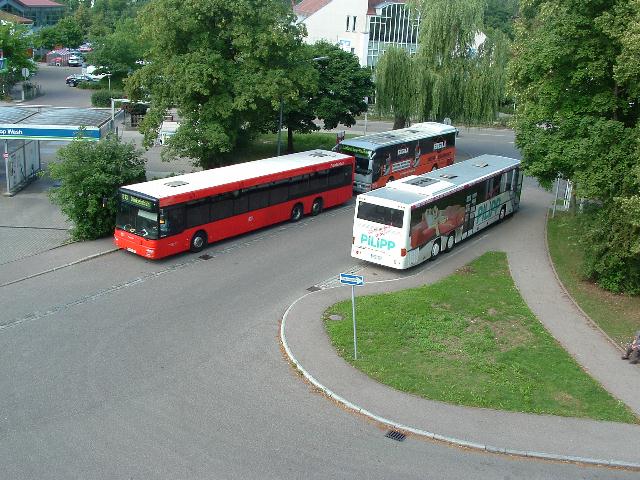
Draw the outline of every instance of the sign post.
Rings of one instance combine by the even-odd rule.
[[[352,289],[352,314],[353,324],[354,346],[354,360],[357,360],[357,344],[356,325],[355,302],[355,286],[364,286],[364,277],[357,275],[345,273],[340,273],[340,283],[344,285],[350,285]]]

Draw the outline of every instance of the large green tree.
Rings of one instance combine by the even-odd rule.
[[[462,122],[494,121],[500,102],[504,95],[507,49],[506,37],[498,30],[488,28],[484,25],[483,18],[486,0],[416,0],[415,5],[421,17],[417,56],[414,67],[417,85],[416,114],[419,119],[441,120],[446,117]]]
[[[35,64],[31,59],[28,50],[32,45],[30,36],[26,27],[20,25],[6,24],[0,26],[0,48],[2,48],[5,59],[5,71],[0,73],[0,82],[2,85],[2,93],[8,92],[10,86],[23,78],[21,73],[23,68],[28,68],[31,72],[35,72],[36,68]]]
[[[348,127],[356,123],[356,116],[366,111],[368,107],[365,97],[372,97],[374,90],[370,69],[360,66],[357,57],[334,44],[321,41],[307,47],[306,61],[315,67],[312,75],[306,78],[306,85],[301,85],[297,98],[283,104],[283,124],[287,131],[287,152],[293,152],[293,132],[307,133],[321,129],[314,120],[321,120],[324,129],[334,129],[340,124]],[[277,119],[275,111],[270,118]]]
[[[301,48],[304,28],[296,23],[290,8],[279,0],[204,0],[196,2],[184,2],[177,0],[152,0],[143,9],[139,18],[143,37],[150,44],[145,59],[151,62],[134,73],[126,85],[133,97],[148,94],[153,104],[142,125],[148,142],[152,141],[165,109],[174,106],[179,110],[181,126],[168,144],[167,154],[194,158],[202,167],[213,167],[225,161],[239,140],[249,138],[265,125],[264,114],[271,114],[281,98],[286,104],[298,98],[308,77],[313,75],[314,67]]]
[[[91,64],[103,66],[109,72],[115,76],[123,77],[136,68],[138,60],[142,60],[145,52],[144,45],[140,38],[140,30],[138,22],[132,18],[127,18],[117,22],[114,32],[104,37],[95,45],[95,49],[87,55],[87,59]]]
[[[42,28],[38,33],[39,44],[46,48],[52,48],[56,46],[61,46],[74,48],[80,45],[84,40],[84,31],[78,20],[75,16],[69,16],[63,18],[54,26]]]
[[[638,243],[638,223],[633,213],[638,211],[640,187],[639,169],[640,151],[638,144],[640,108],[639,96],[640,72],[639,40],[640,36],[640,0],[615,0],[604,2],[600,0],[531,0],[522,2],[521,19],[516,28],[516,40],[510,74],[511,89],[517,104],[516,127],[516,141],[522,152],[525,170],[548,186],[559,174],[575,182],[577,196],[588,199],[599,207],[590,209],[584,217],[585,270],[589,276],[607,288],[616,291],[640,292],[640,247]]]
[[[51,200],[60,206],[62,211],[73,223],[72,236],[77,239],[94,239],[113,234],[117,204],[116,192],[118,187],[127,184],[136,183],[145,179],[144,159],[141,152],[132,144],[121,143],[114,135],[96,142],[91,142],[78,138],[57,151],[58,161],[49,164],[48,170],[50,177],[61,182],[61,186],[50,191]]]
[[[392,46],[386,50],[377,63],[375,72],[376,98],[376,106],[379,112],[384,115],[392,114],[394,118],[393,129],[405,127],[413,112],[415,106],[416,84],[415,84],[413,59],[405,48]]]

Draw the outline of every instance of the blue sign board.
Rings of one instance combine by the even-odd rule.
[[[84,140],[95,141],[100,140],[100,131],[98,127],[60,126],[33,126],[25,127],[24,124],[16,125],[11,124],[7,125],[0,125],[0,139],[16,139],[21,140],[25,139],[44,140],[72,140],[77,137],[80,131]]]
[[[340,283],[346,285],[356,286],[360,286],[364,285],[364,277],[357,275],[345,273],[340,273]]]

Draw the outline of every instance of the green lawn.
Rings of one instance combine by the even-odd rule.
[[[463,405],[534,413],[581,417],[632,423],[640,422],[624,405],[609,395],[599,384],[586,374],[535,318],[520,296],[510,276],[505,254],[491,251],[437,284],[393,293],[356,298],[358,337],[358,361],[353,360],[353,337],[350,300],[334,305],[325,312],[325,324],[332,342],[340,355],[374,379],[397,389],[432,399]],[[339,321],[329,320],[330,314],[339,314],[344,318]]]
[[[571,213],[556,213],[555,218],[549,219],[547,232],[550,255],[560,279],[571,295],[590,318],[597,324],[619,345],[625,345],[629,342],[635,331],[640,330],[640,297],[634,296],[613,294],[600,288],[592,282],[585,280],[581,272],[582,254],[578,244],[579,232],[576,216]]]

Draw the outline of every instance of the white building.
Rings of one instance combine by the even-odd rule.
[[[413,16],[404,1],[360,0],[303,0],[294,7],[294,13],[298,16],[298,21],[306,25],[308,33],[307,42],[314,43],[319,40],[340,44],[343,49],[357,56],[362,66],[375,66],[380,56],[389,45],[405,47],[411,54],[416,52],[419,23],[419,18]]]

